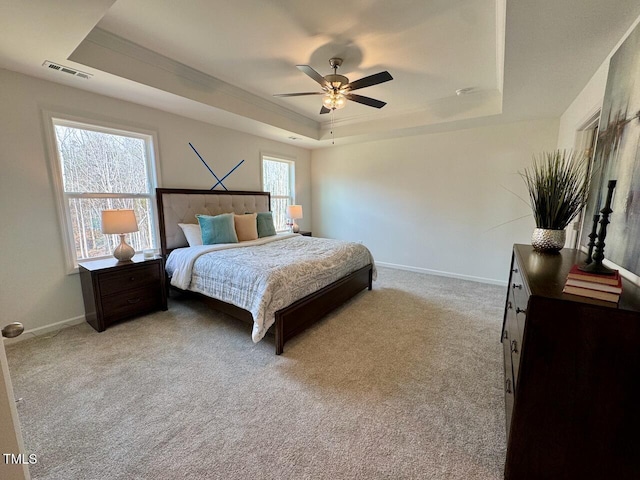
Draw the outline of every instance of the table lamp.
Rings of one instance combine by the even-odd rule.
[[[134,249],[125,242],[125,234],[138,231],[138,226],[134,211],[125,209],[119,210],[102,210],[102,232],[106,234],[118,234],[120,237],[120,243],[112,254],[121,262],[129,262],[135,253]]]
[[[299,227],[294,220],[303,218],[303,213],[301,205],[288,205],[287,208],[287,217],[293,220],[292,226],[292,230],[295,234],[299,232]]]

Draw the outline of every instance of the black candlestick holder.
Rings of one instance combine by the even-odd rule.
[[[580,271],[601,275],[614,275],[616,271],[603,265],[605,241],[607,230],[607,226],[609,223],[609,216],[614,211],[610,208],[614,190],[617,182],[615,179],[608,182],[608,192],[604,208],[601,211],[602,217],[599,222],[600,227],[595,244],[595,249],[592,256],[590,255],[592,262],[579,267]],[[594,232],[596,219],[594,215]]]
[[[598,223],[600,218],[600,214],[595,214],[593,218],[592,230],[588,237],[590,240],[588,244],[588,251],[587,258],[585,262],[585,265],[592,263],[593,259],[592,260],[593,251],[597,237],[597,232],[596,234]]]

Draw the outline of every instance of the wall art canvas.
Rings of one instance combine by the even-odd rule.
[[[599,123],[599,130],[592,167],[593,176],[580,239],[581,246],[588,245],[593,216],[603,208],[606,198],[608,180],[617,180],[612,205],[613,211],[607,231],[604,254],[606,259],[640,276],[640,114],[640,27],[637,27],[616,52],[610,62],[605,95]]]

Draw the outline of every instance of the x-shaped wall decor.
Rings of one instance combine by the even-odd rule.
[[[215,189],[219,184],[226,190],[228,190],[222,182],[244,162],[244,159],[242,160],[225,175],[220,179],[213,171],[202,157],[191,143],[189,141],[189,146],[191,147],[198,157],[217,181],[210,189],[211,190]]]

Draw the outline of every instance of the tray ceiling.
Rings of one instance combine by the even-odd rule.
[[[278,0],[245,0],[238,2],[151,0],[101,0],[38,2],[37,6],[17,0],[4,1],[0,24],[0,66],[229,127],[312,148],[327,145],[331,128],[331,115],[320,115],[321,96],[278,98],[272,94],[315,91],[319,85],[296,69],[295,64],[308,64],[323,75],[330,73],[329,58],[338,56],[345,60],[339,72],[353,80],[387,69],[395,80],[357,91],[361,94],[388,102],[381,110],[351,102],[332,116],[336,141],[348,142],[537,117],[556,117],[564,111],[640,12],[640,6],[633,0],[578,0],[525,2],[513,0],[406,0],[398,3],[385,0],[324,1]],[[89,80],[63,77],[40,66],[46,59],[93,75]],[[456,95],[456,89],[473,89],[465,95]]]

